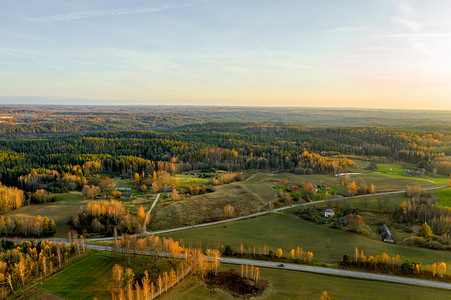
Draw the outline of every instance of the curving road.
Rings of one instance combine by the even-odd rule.
[[[268,268],[275,268],[283,270],[290,270],[315,273],[348,277],[362,279],[383,281],[404,284],[417,285],[421,286],[451,290],[451,284],[449,283],[425,280],[403,277],[371,273],[338,269],[329,268],[285,263],[283,267],[280,267],[281,263],[246,259],[230,258],[224,257],[220,259],[222,263],[236,264],[240,265],[245,264]],[[104,251],[115,251],[112,247],[97,245],[85,245],[88,248]],[[155,255],[155,253],[144,250],[143,255]],[[159,256],[167,257],[171,255],[167,253],[158,253]]]

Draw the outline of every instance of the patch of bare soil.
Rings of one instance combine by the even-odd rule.
[[[215,275],[214,273],[210,273],[205,279],[205,281],[209,288],[213,289],[216,287],[220,288],[236,297],[244,299],[257,296],[261,296],[266,288],[269,286],[269,282],[260,278],[257,283],[253,280],[245,278],[241,278],[240,274],[234,270],[225,271],[219,272]]]

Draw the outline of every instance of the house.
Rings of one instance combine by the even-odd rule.
[[[106,198],[106,195],[102,194],[98,195],[97,194],[96,199],[102,199]]]
[[[380,226],[380,230],[382,237],[382,238],[384,242],[388,242],[392,243],[394,242],[393,238],[393,234],[391,230],[384,224]]]
[[[160,192],[165,193],[169,192],[173,192],[173,188],[171,187],[162,187],[160,191]]]
[[[326,209],[322,211],[322,213],[323,217],[330,218],[330,217],[334,217],[335,215],[335,211],[332,209]]]
[[[131,189],[132,188],[118,187],[115,189],[118,191],[130,191]]]

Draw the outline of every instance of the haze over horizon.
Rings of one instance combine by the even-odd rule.
[[[433,1],[405,0],[378,0],[314,1],[219,1],[215,0],[183,1],[104,1],[59,2],[49,1],[3,1],[0,15],[0,104],[17,104],[30,102],[38,104],[165,105],[267,106],[377,108],[451,110],[451,2],[444,0]]]

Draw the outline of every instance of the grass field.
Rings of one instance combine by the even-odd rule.
[[[316,261],[324,263],[336,263],[340,262],[344,254],[353,255],[355,246],[364,251],[367,256],[381,254],[385,252],[392,256],[398,254],[404,259],[408,258],[430,264],[439,260],[451,263],[451,252],[443,251],[437,251],[421,248],[415,248],[401,245],[386,243],[368,238],[358,234],[332,229],[326,226],[305,221],[293,214],[276,214],[268,216],[233,222],[225,225],[217,225],[178,232],[166,235],[178,240],[182,239],[187,243],[201,240],[203,245],[220,243],[225,246],[229,243],[237,252],[241,243],[246,247],[253,246],[262,248],[265,244],[270,246],[273,251],[280,247],[286,255],[290,250],[299,246],[306,250],[313,252]]]
[[[159,274],[176,266],[178,262],[177,260],[163,259],[158,259],[155,264],[152,257],[144,257],[143,263],[140,256],[131,257],[131,264],[128,266],[126,256],[104,252],[98,252],[80,260],[67,268],[44,281],[38,288],[69,300],[72,299],[92,299],[96,297],[99,299],[112,299],[108,289],[111,281],[112,273],[111,271],[114,264],[119,264],[124,267],[132,267],[136,277],[141,277],[146,269],[148,270],[151,280],[155,282]]]
[[[262,297],[251,299],[319,299],[323,291],[327,291],[329,295],[332,299],[415,299],[421,300],[430,299],[438,300],[443,299],[449,299],[450,292],[445,290],[383,282],[330,276],[279,269],[261,268],[261,278],[269,281],[270,285],[265,291]],[[190,277],[164,295],[160,298],[165,300],[174,299],[181,299],[185,300],[196,299],[237,299],[218,288],[213,290],[200,280],[194,277]],[[222,264],[220,269],[238,269],[239,266]]]
[[[195,177],[196,176],[185,174],[176,174],[176,175],[172,177],[172,182],[178,187],[183,187],[194,186],[205,185],[209,184],[210,181],[207,179]]]
[[[444,188],[446,189],[442,189],[433,191],[433,193],[437,195],[440,199],[439,201],[439,205],[451,207],[451,188]]]
[[[22,208],[4,215],[13,218],[34,218],[38,216],[46,216],[54,220],[57,226],[57,230],[56,237],[66,237],[67,232],[71,230],[71,226],[67,224],[70,220],[73,215],[79,212],[80,208],[80,205],[54,205],[51,203],[46,204],[34,205],[20,207]]]
[[[403,173],[407,171],[406,168],[403,167],[397,164],[378,164],[378,168],[377,171],[386,173],[402,175]]]
[[[151,230],[161,229],[175,227],[185,225],[190,225],[205,222],[215,218],[222,217],[223,213],[223,207],[229,203],[233,206],[237,215],[243,214],[248,214],[259,210],[263,204],[258,198],[236,183],[217,186],[214,192],[196,196],[192,196],[179,201],[170,201],[157,204],[151,220]]]
[[[407,196],[403,193],[404,194],[396,194],[377,196],[373,196],[365,198],[344,200],[353,203],[353,207],[356,208],[361,208],[362,206],[362,201],[368,201],[368,207],[364,209],[366,210],[371,211],[380,211],[378,201],[379,203],[379,199],[382,199],[387,200],[389,209],[390,212],[394,212],[394,209],[400,204],[404,201],[408,200]],[[328,205],[323,205],[326,206]]]

